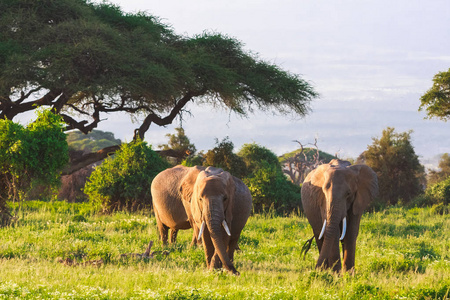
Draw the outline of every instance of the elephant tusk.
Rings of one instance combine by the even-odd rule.
[[[231,237],[231,234],[228,226],[225,220],[223,220],[222,224],[225,230],[229,237],[230,235]]]
[[[323,226],[318,239],[320,239],[318,240],[322,239],[323,235],[325,231],[327,221],[326,220],[325,218],[323,225]]]
[[[342,221],[343,223],[343,227],[342,234],[340,238],[340,240],[343,240],[346,234],[347,224],[346,217],[344,217]]]
[[[205,221],[203,221],[200,228],[198,238],[198,240],[200,240],[204,230],[205,226]]]

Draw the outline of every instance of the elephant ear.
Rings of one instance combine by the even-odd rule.
[[[198,176],[198,174],[205,168],[197,166],[193,166],[189,171],[183,178],[180,185],[180,191],[182,200],[187,202],[191,202],[192,197],[194,190],[194,185]]]
[[[323,192],[322,187],[324,183],[324,173],[330,168],[330,164],[321,165],[309,173],[305,179],[302,185],[301,192],[302,204],[304,209],[310,211],[316,211],[317,207],[318,206],[324,210],[326,203],[325,195]],[[321,216],[322,219],[325,216]]]
[[[223,177],[225,181],[226,185],[227,197],[225,201],[224,202],[225,218],[227,222],[228,225],[231,226],[231,224],[233,216],[233,212],[234,202],[237,200],[235,199],[236,187],[235,182],[233,176],[228,172],[223,172]]]
[[[353,214],[358,215],[362,214],[363,212],[374,198],[378,195],[378,179],[376,174],[371,168],[366,165],[354,165],[350,167],[350,168],[358,173],[357,178],[357,189],[354,203],[353,204]]]

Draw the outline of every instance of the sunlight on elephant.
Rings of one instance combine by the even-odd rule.
[[[252,207],[252,201],[250,192],[247,186],[239,179],[233,176],[229,173],[217,168],[209,167],[204,171],[200,172],[193,187],[191,196],[183,197],[183,201],[189,201],[194,223],[194,228],[198,228],[198,239],[202,238],[207,267],[211,269],[223,267],[234,274],[239,275],[233,264],[234,253],[237,247],[239,237],[249,217]]]
[[[331,268],[335,271],[340,271],[342,267],[339,246],[339,240],[342,244],[343,258],[343,266],[345,271],[353,271],[355,263],[356,240],[358,235],[361,217],[363,212],[378,193],[378,182],[376,173],[369,167],[365,165],[352,165],[346,161],[335,159],[328,164],[322,165],[308,174],[304,181],[301,192],[303,208],[307,218],[313,229],[315,240],[319,250],[319,256],[316,267],[321,268]]]
[[[191,246],[201,240],[204,247],[207,267],[212,269],[223,267],[234,274],[238,274],[232,262],[240,234],[247,221],[252,209],[252,199],[249,189],[241,180],[218,168],[210,167],[206,168],[198,166],[192,167],[185,167],[180,165],[166,170],[158,174],[153,181],[151,187],[153,206],[161,241],[166,245],[169,239],[169,229],[171,230],[170,243],[175,243],[178,230],[193,228],[194,232]]]
[[[153,207],[161,240],[163,244],[167,244],[169,237],[169,228],[170,230],[170,243],[176,242],[177,232],[181,229],[188,229],[192,228],[192,217],[190,214],[191,210],[188,202],[182,200],[182,186],[193,186],[198,175],[201,171],[205,170],[205,167],[186,167],[178,164],[178,166],[164,170],[157,175],[152,182],[151,189]],[[194,233],[191,245],[197,243],[196,232]]]

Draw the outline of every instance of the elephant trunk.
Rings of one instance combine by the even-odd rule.
[[[222,263],[223,267],[234,274],[239,275],[239,272],[236,270],[227,253],[227,248],[229,237],[224,227],[223,222],[225,220],[223,210],[215,209],[211,209],[210,214],[210,218],[206,218],[206,225],[210,233],[211,239],[215,249],[215,256],[217,255]],[[212,261],[211,266],[217,267],[217,261],[214,261],[218,258],[213,258],[213,263]]]
[[[326,223],[324,236],[324,240],[316,267],[321,268],[331,268],[335,271],[341,271],[341,264],[339,248],[339,242],[341,235],[340,229],[340,225],[341,219],[336,215],[330,214]]]

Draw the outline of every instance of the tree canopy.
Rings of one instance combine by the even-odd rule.
[[[190,37],[175,34],[171,27],[161,22],[158,18],[145,13],[125,13],[117,6],[107,3],[96,4],[85,0],[0,1],[0,118],[12,119],[16,116],[39,106],[48,106],[63,117],[68,129],[77,129],[86,133],[97,127],[104,113],[123,112],[139,116],[143,120],[135,134],[142,138],[152,123],[160,126],[170,124],[189,101],[225,107],[244,116],[255,109],[274,110],[283,113],[293,113],[302,116],[308,112],[310,100],[318,96],[312,86],[298,75],[285,71],[273,64],[264,61],[257,56],[244,50],[241,42],[220,33],[205,33]]]
[[[425,174],[424,168],[420,163],[418,158],[410,141],[410,136],[411,132],[396,133],[394,128],[388,127],[382,133],[381,138],[373,138],[373,144],[368,146],[367,150],[361,154],[358,161],[363,161],[377,173],[380,190],[379,197],[382,203],[394,205],[401,201],[406,204],[423,191]]]
[[[433,79],[433,85],[421,98],[421,104],[419,110],[425,109],[428,117],[435,117],[440,119],[446,121],[450,119],[450,68],[448,71],[440,72],[435,75]]]
[[[430,185],[435,184],[449,177],[450,177],[450,157],[449,153],[444,153],[440,158],[438,166],[440,170],[430,170],[429,174],[428,175],[428,184]]]

